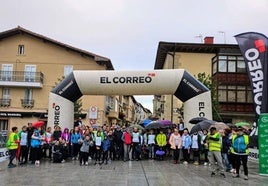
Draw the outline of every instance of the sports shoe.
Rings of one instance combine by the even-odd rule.
[[[204,166],[207,166],[209,164],[206,162],[205,161]]]
[[[198,165],[200,164],[196,161],[192,164],[197,165]]]
[[[234,173],[233,178],[239,178],[241,176],[239,174],[235,174]]]
[[[85,162],[85,166],[88,166],[88,162]]]
[[[9,164],[8,167],[9,168],[13,168],[17,166],[13,164]]]
[[[187,165],[189,163],[186,161],[184,161],[183,164]]]
[[[244,180],[248,180],[248,176],[246,176],[245,175]]]
[[[75,160],[75,157],[73,157],[72,160]]]
[[[223,178],[227,178],[226,177],[224,173],[220,173],[220,174]]]
[[[216,175],[215,172],[212,172],[211,174],[211,178],[212,177]]]
[[[62,163],[65,163],[66,161],[64,159],[60,162]]]
[[[40,161],[38,160],[36,160],[35,163],[36,166],[39,166],[40,165]]]

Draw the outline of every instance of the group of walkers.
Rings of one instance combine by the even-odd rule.
[[[7,167],[12,168],[16,166],[13,161],[16,157],[20,165],[31,163],[37,166],[40,164],[40,160],[47,159],[55,163],[63,163],[68,160],[79,160],[81,165],[87,166],[90,159],[96,164],[106,164],[110,161],[118,160],[129,161],[138,161],[144,159],[153,159],[162,160],[167,157],[173,157],[174,164],[178,164],[181,162],[186,165],[193,160],[193,164],[197,166],[202,163],[205,166],[210,165],[212,171],[211,176],[218,174],[225,177],[225,172],[232,172],[235,178],[239,177],[241,163],[242,161],[244,172],[244,179],[248,180],[248,171],[247,164],[249,139],[243,128],[226,129],[219,131],[213,127],[208,131],[204,130],[190,135],[187,128],[175,127],[174,128],[145,130],[118,125],[97,127],[78,125],[71,129],[66,128],[62,131],[58,125],[53,132],[49,126],[45,130],[41,128],[33,128],[29,122],[28,126],[23,126],[20,132],[17,127],[13,127],[7,143],[7,147],[10,153],[10,161]]]

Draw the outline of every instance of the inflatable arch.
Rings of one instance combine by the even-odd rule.
[[[61,128],[65,127],[72,128],[74,120],[74,112],[73,110],[74,102],[83,95],[168,95],[166,94],[174,95],[184,103],[184,120],[186,125],[190,119],[194,117],[201,116],[211,119],[212,117],[211,100],[211,94],[208,88],[206,87],[184,69],[173,69],[171,70],[159,70],[137,71],[93,71],[89,70],[85,71],[80,70],[78,71],[74,71],[52,90],[49,96],[48,119],[48,126],[54,127],[60,124]]]

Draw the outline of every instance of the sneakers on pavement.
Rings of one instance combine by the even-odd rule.
[[[212,177],[216,175],[215,172],[212,172],[211,174],[211,178]]]
[[[234,173],[233,178],[239,178],[240,177],[239,174],[235,174]]]
[[[224,173],[220,173],[220,174],[223,178],[227,178],[226,177]]]
[[[246,176],[245,175],[244,180],[248,180],[248,176]]]

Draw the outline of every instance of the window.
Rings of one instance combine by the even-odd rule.
[[[2,71],[1,80],[6,81],[11,81],[12,79],[13,68],[13,64],[2,64]]]
[[[234,55],[230,56],[226,56],[218,55],[220,56],[215,56],[212,60],[213,65],[212,68],[212,73],[214,74],[217,72],[227,72],[234,73],[236,72],[241,73],[245,73],[246,71],[246,65],[244,61],[242,56],[236,56]],[[218,68],[217,70],[217,66],[218,64]]]
[[[36,65],[25,65],[25,81],[29,82],[33,82],[35,81],[36,69]]]
[[[236,70],[236,62],[234,61],[229,61],[228,64],[228,72],[235,72]]]
[[[218,87],[218,101],[221,102],[226,102],[227,100],[227,95],[226,86],[222,86],[222,85]]]
[[[212,68],[213,72],[214,75],[217,71],[217,62],[213,62]]]
[[[227,61],[223,60],[219,60],[219,72],[227,72]]]
[[[110,109],[113,109],[114,107],[114,97],[110,96],[106,96],[106,104],[109,108],[110,106]]]
[[[229,86],[221,85],[219,86],[218,87],[218,101],[221,102],[228,102],[245,103],[253,103],[252,96],[252,92],[250,86]]]
[[[237,61],[237,72],[244,72],[242,73],[246,72],[246,66],[245,61]]]
[[[30,104],[28,105],[32,104],[33,92],[33,90],[31,89],[27,89],[25,90],[25,94],[24,101],[25,99],[25,104]]]
[[[66,77],[71,73],[72,73],[73,70],[73,66],[69,65],[65,65],[67,66],[64,66],[64,77]]]
[[[0,123],[0,148],[5,147],[6,142],[7,140],[8,124],[8,120],[2,120],[1,118]]]
[[[18,55],[24,55],[24,51],[26,51],[24,49],[24,45],[18,45]]]
[[[2,91],[2,100],[1,105],[9,105],[10,103],[9,97],[10,98],[9,88],[3,88]]]

